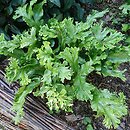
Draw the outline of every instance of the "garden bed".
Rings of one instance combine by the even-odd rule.
[[[16,84],[10,85],[8,84],[3,74],[4,74],[2,70],[0,70],[0,129],[3,130],[75,130],[70,127],[64,121],[60,120],[57,116],[53,116],[50,114],[48,109],[43,101],[44,100],[34,98],[32,95],[28,96],[26,100],[26,102],[24,106],[25,115],[19,124],[20,125],[15,125],[12,120],[15,114],[11,109],[13,102],[14,95],[17,90],[19,85],[15,83]]]
[[[1,71],[0,76],[0,124],[0,128],[3,130],[41,130],[86,130],[86,126],[83,122],[84,117],[89,116],[92,122],[91,123],[94,129],[95,130],[113,130],[115,129],[107,129],[102,123],[103,119],[101,117],[96,119],[94,115],[97,113],[92,112],[91,106],[87,103],[85,102],[75,101],[73,106],[74,114],[70,113],[67,114],[63,112],[53,115],[49,114],[49,111],[45,103],[42,99],[37,99],[31,95],[28,97],[24,108],[25,110],[25,115],[23,119],[19,125],[15,125],[12,121],[13,116],[14,118],[14,114],[11,110],[14,94],[17,90],[19,86],[17,82],[11,85],[8,84],[4,76],[4,72],[3,71],[7,63],[6,59],[0,66]],[[127,70],[125,74],[127,79],[126,82],[124,82],[117,78],[110,77],[104,78],[96,74],[89,75],[89,79],[96,85],[100,88],[106,88],[114,92],[124,92],[125,95],[127,100],[128,111],[128,115],[122,119],[121,123],[117,129],[116,130],[130,130],[130,78],[130,63],[126,63],[121,65],[120,69],[127,69]]]
[[[4,35],[1,35],[0,40],[1,44],[0,53],[6,56],[0,55],[1,60],[0,63],[0,129],[15,130],[15,129],[22,130],[87,130],[114,130],[113,126],[118,128],[115,130],[130,130],[130,62],[129,58],[130,40],[130,33],[129,16],[130,10],[128,9],[122,13],[126,6],[122,7],[120,6],[125,2],[122,0],[102,1],[92,4],[91,0],[87,4],[82,1],[75,0],[74,5],[71,1],[67,3],[51,2],[49,4],[41,1],[29,3],[16,11],[15,19],[18,23],[21,19],[21,26],[25,25],[24,27],[29,30],[21,34],[19,30],[14,26],[15,20],[11,24],[10,28],[5,26],[5,29],[9,35],[5,33],[6,39],[4,39]],[[5,78],[4,73],[6,66],[7,78],[13,84],[8,84]],[[23,112],[24,107],[25,116],[20,120]],[[89,15],[92,9],[98,10]],[[57,18],[47,22],[47,20],[53,17]],[[125,78],[123,74],[123,69],[126,69]],[[121,124],[117,127],[119,120],[121,117]],[[108,109],[105,109],[106,105],[110,110],[110,116]],[[22,104],[25,100],[23,99],[27,99],[23,107]],[[15,117],[15,124],[11,119]],[[8,60],[3,60],[8,57],[12,57]],[[62,19],[70,17],[74,17],[71,19]],[[12,20],[13,13],[9,16]],[[61,6],[65,6],[63,12]],[[77,22],[83,20],[85,23]],[[12,34],[19,34],[16,36],[12,36]],[[86,22],[85,21],[86,15],[88,17]],[[107,129],[105,125],[110,128],[112,129]],[[73,11],[77,11],[75,15]],[[127,111],[128,109],[127,116],[125,116]],[[11,3],[12,8],[14,5]],[[12,106],[14,111],[11,110]],[[17,93],[15,97],[13,96]]]

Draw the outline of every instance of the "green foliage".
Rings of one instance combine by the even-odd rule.
[[[91,15],[88,16],[85,23],[81,22],[75,22],[70,18],[59,22],[55,19],[48,20],[48,24],[39,23],[42,25],[37,29],[37,21],[33,19],[34,25],[33,23],[33,28],[30,23],[30,29],[26,31],[19,35],[13,36],[13,39],[9,41],[5,40],[3,35],[0,36],[0,53],[10,57],[10,61],[9,65],[6,70],[6,76],[10,82],[15,81],[19,81],[21,86],[16,95],[14,101],[13,110],[17,112],[17,114],[15,118],[15,122],[18,123],[20,119],[23,114],[23,105],[25,101],[25,97],[30,93],[32,93],[36,96],[40,96],[43,98],[47,99],[47,104],[51,110],[59,111],[61,109],[67,111],[72,111],[72,105],[74,98],[83,101],[89,101],[91,104],[93,110],[96,111],[98,116],[104,116],[104,124],[109,128],[113,126],[116,128],[120,122],[121,117],[127,114],[127,111],[125,103],[123,94],[121,92],[119,95],[111,93],[107,90],[98,90],[95,86],[90,83],[87,77],[90,73],[94,71],[99,74],[106,76],[112,76],[122,78],[120,79],[125,80],[124,71],[118,70],[120,63],[130,61],[129,54],[130,46],[122,46],[119,42],[125,39],[124,38],[123,34],[112,29],[105,27],[103,23],[98,23],[97,19],[103,17],[107,10],[101,12],[93,11]],[[26,8],[27,12],[31,9],[31,13],[35,6],[30,5],[26,5],[29,9]],[[27,18],[23,19],[29,24]],[[30,16],[34,18],[34,12]],[[42,21],[41,16],[39,21]]]
[[[46,0],[44,0],[41,2],[37,4],[36,5],[37,0],[31,0],[30,3],[26,4],[23,6],[18,7],[18,9],[17,9],[14,17],[12,18],[16,19],[20,17],[24,18],[23,19],[29,27],[34,27],[38,29],[41,24],[43,24],[43,20],[41,19],[43,16],[43,4],[47,3],[46,2]]]
[[[84,5],[88,3],[93,3],[93,0],[77,0],[79,1],[73,0],[50,0],[42,0],[42,2],[37,2],[37,0],[28,1],[26,0],[1,0],[0,3],[0,33],[4,33],[6,38],[6,39],[10,39],[13,33],[14,34],[19,34],[24,30],[27,28],[27,27],[23,21],[24,20],[28,26],[39,28],[39,25],[45,20],[46,21],[51,18],[54,17],[61,20],[65,18],[66,17],[70,17],[70,16],[75,18],[75,20],[83,20],[84,18],[85,13],[86,13],[82,5]],[[17,10],[17,12],[16,9],[19,5],[20,6]],[[17,14],[13,17],[14,13]],[[42,19],[40,19],[44,17],[44,20]],[[17,20],[13,20],[17,18],[18,18]],[[21,18],[22,15],[22,20]],[[44,8],[44,12],[43,10]],[[16,13],[14,12],[16,11]],[[44,13],[44,16],[43,15]]]
[[[125,0],[126,3],[130,4],[130,1],[129,0]]]
[[[127,23],[126,21],[123,25],[122,23],[122,31],[125,32],[126,38],[125,42],[129,44],[130,42],[130,38],[129,33],[130,29],[130,25],[129,20]],[[122,15],[123,13],[124,17],[129,17],[130,15],[130,5],[126,3],[127,4],[123,4],[120,8],[121,11],[122,9]],[[128,31],[128,35],[127,33]]]
[[[56,6],[61,7],[61,3],[60,0],[50,0],[50,2],[51,2],[56,5]]]
[[[59,112],[60,109],[64,110],[68,112],[72,112],[72,108],[71,110],[72,104],[72,98],[71,96],[67,96],[66,86],[60,83],[58,83],[60,84],[56,83],[51,85],[49,84],[50,85],[43,84],[41,88],[34,93],[35,96],[39,96],[44,97],[46,94],[46,98],[48,99],[47,105],[48,105],[50,110],[52,111],[56,110],[54,111]]]
[[[86,126],[86,130],[94,130],[91,124],[92,123],[90,118],[88,117],[84,117],[83,121],[83,124],[87,125]]]
[[[130,24],[122,24],[122,31],[127,32],[129,29],[130,31]]]
[[[85,14],[87,13],[83,6],[86,6],[88,4],[93,4],[94,2],[94,0],[48,0],[48,2],[46,8],[46,16],[48,16],[48,18],[52,18],[50,17],[52,16],[59,19],[60,20],[61,20],[67,17],[72,17],[76,20],[80,21],[81,20],[85,20],[84,17]]]
[[[40,85],[40,82],[39,78],[33,78],[31,83],[30,84],[25,86],[24,84],[23,87],[20,88],[15,96],[14,100],[14,104],[13,105],[12,110],[17,111],[17,115],[12,119],[15,121],[15,124],[19,123],[19,119],[21,119],[22,118],[24,114],[23,109],[23,105],[25,101],[26,96],[30,93],[32,93],[33,90]],[[27,80],[21,79],[26,82],[27,81],[28,83],[28,80]]]
[[[121,118],[123,113],[125,114],[127,113],[127,109],[126,108],[125,109],[123,104],[125,103],[125,98],[123,94],[124,93],[120,93],[117,99],[117,95],[113,93],[110,93],[108,90],[104,89],[105,90],[100,90],[94,91],[93,97],[93,101],[91,102],[91,106],[94,111],[97,111],[97,115],[100,116],[104,115],[104,117],[105,117],[103,122],[108,128],[112,128],[111,127],[113,124],[114,128],[117,128],[119,123],[120,123],[120,118]]]
[[[15,14],[14,19],[18,18],[22,16],[24,21],[30,26],[37,26],[37,28],[39,24],[43,22],[43,18],[41,21],[41,17],[43,17],[45,22],[47,22],[50,18],[54,18],[54,17],[59,20],[63,20],[65,18],[72,17],[76,20],[81,21],[81,20],[85,20],[85,17],[84,17],[87,12],[86,11],[84,8],[88,3],[92,4],[95,2],[92,0],[59,0],[41,0],[43,1],[38,3],[37,0],[31,0],[31,1],[24,5],[19,7],[16,12],[16,16]],[[43,10],[44,8],[44,12]],[[44,13],[44,17],[43,15]]]
[[[12,34],[19,34],[24,30],[26,26],[25,25],[22,21],[18,20],[20,21],[14,21],[14,19],[12,18],[15,12],[14,12],[18,6],[22,5],[26,3],[26,0],[0,0],[0,34],[3,33],[4,33],[5,37],[7,40],[11,39]],[[1,55],[0,56],[0,61],[4,61],[2,60],[5,59],[5,56]]]
[[[130,24],[128,23],[124,24],[122,24],[122,31],[125,32],[126,36],[126,38],[125,42],[129,44],[130,42],[130,38],[129,34],[130,28]],[[128,31],[128,35],[127,33]]]
[[[93,97],[92,90],[94,90],[94,86],[90,84],[85,81],[85,76],[78,75],[75,79],[74,84],[76,96],[76,98],[82,101],[93,100]]]
[[[130,5],[126,3],[127,4],[123,4],[119,9],[121,9],[123,14],[127,15],[130,14]]]
[[[26,0],[1,0],[0,3],[0,33],[4,33],[6,38],[6,39],[10,39],[10,35],[11,33],[18,34],[24,29],[22,27],[21,30],[19,28],[22,26],[18,24],[18,22],[13,20],[12,17],[14,14],[14,12],[17,7],[26,3]]]

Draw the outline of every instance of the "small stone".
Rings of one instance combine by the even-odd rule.
[[[83,118],[79,115],[78,115],[70,114],[72,115],[67,115],[65,116],[67,121],[74,122],[78,120],[81,120]]]
[[[123,128],[119,126],[117,129],[118,130],[125,130]]]

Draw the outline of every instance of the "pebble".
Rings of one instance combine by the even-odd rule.
[[[119,126],[117,129],[118,130],[125,130],[123,128]]]

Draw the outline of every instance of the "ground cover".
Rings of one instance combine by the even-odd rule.
[[[123,8],[126,9],[126,7],[120,7],[124,2],[114,1],[102,1],[94,5],[84,4],[82,5],[84,9],[87,7],[99,10],[103,10],[109,7],[109,9],[102,19],[105,23],[102,27],[98,25],[97,26],[99,30],[103,27],[109,27],[117,30],[125,34],[126,40],[120,41],[123,39],[116,39],[116,41],[119,41],[123,49],[120,51],[124,52],[120,54],[120,58],[124,54],[126,55],[121,59],[117,59],[117,61],[112,61],[113,59],[108,57],[108,59],[112,59],[111,62],[112,69],[118,68],[121,70],[127,69],[126,73],[125,71],[126,81],[122,74],[112,73],[113,72],[105,73],[96,66],[101,64],[97,62],[98,60],[96,58],[96,64],[90,63],[93,68],[89,68],[90,73],[86,74],[87,78],[87,83],[96,86],[100,90],[107,89],[111,92],[119,93],[120,92],[124,92],[128,106],[128,115],[122,119],[121,124],[117,129],[122,130],[129,129],[129,91],[130,93],[129,86],[129,62],[128,64],[129,59],[125,53],[127,52],[129,54],[126,46],[129,46],[129,25],[127,25],[129,22],[129,13],[128,15],[129,8],[123,14],[122,12]],[[46,42],[46,46],[44,45],[42,49],[36,50],[33,48],[35,50],[34,54],[28,53],[28,56],[35,58],[35,53],[37,54],[37,58],[40,64],[45,67],[46,71],[45,75],[49,74],[51,66],[47,66],[50,64],[54,67],[58,67],[59,70],[62,67],[66,73],[67,71],[69,75],[66,75],[59,73],[58,83],[59,81],[64,84],[59,87],[63,87],[64,93],[63,93],[65,100],[67,100],[66,104],[70,105],[71,98],[66,98],[66,92],[69,96],[68,90],[64,90],[63,85],[73,85],[70,81],[71,77],[74,81],[74,85],[79,84],[76,80],[75,75],[78,73],[76,67],[75,69],[77,63],[71,63],[69,59],[65,61],[67,61],[70,66],[66,63],[62,66],[58,64],[55,66],[50,61],[52,59],[60,63],[67,58],[65,53],[67,52],[71,54],[77,51],[78,53],[78,49],[73,47],[69,42],[71,38],[73,32],[74,32],[72,27],[70,31],[64,24],[75,26],[76,25],[72,25],[71,19],[70,21],[65,20],[67,21],[59,23],[60,29],[62,29],[62,26],[70,32],[68,41],[64,40],[65,44],[61,45],[60,48],[62,52],[60,55],[57,43],[57,39],[60,40],[59,36],[56,36],[55,32],[52,28],[57,29],[57,21],[51,21],[49,27],[43,26],[40,30],[40,34],[36,34],[42,36],[43,40],[44,41],[48,40],[50,43],[54,43],[54,46],[50,46],[53,48],[50,48],[48,42]],[[74,96],[74,103],[73,108],[74,114],[61,112],[59,115],[62,119],[67,121],[69,125],[73,126],[73,127],[78,130],[92,129],[92,125],[95,130],[103,129],[104,130],[106,129],[102,122],[103,118],[95,118],[96,114],[97,113],[93,112],[91,107],[90,102],[92,102],[92,96],[94,90],[93,86],[90,90],[90,85],[89,87],[90,91],[89,96],[84,98],[77,90],[76,96]],[[22,41],[21,45],[12,46],[11,45],[9,49],[7,46],[3,45],[4,51],[3,53],[8,56],[11,53],[7,53],[13,51],[20,46],[21,49],[25,51],[20,54],[27,53],[27,48],[30,44],[28,41],[24,46],[23,42],[27,39],[23,36],[27,35],[30,39],[30,33],[25,33],[20,40]],[[21,15],[25,21],[30,27],[36,27],[36,32],[34,28],[32,28],[31,33],[31,37],[36,37],[35,34],[39,29],[38,25],[42,23],[41,16],[37,17],[33,17],[40,20],[35,22],[35,18],[32,24],[25,15],[17,13],[16,19]],[[21,84],[26,86],[25,79],[29,84],[30,81],[25,73],[23,73],[24,77],[20,79],[19,78],[21,74],[17,77],[18,70],[16,69],[15,77],[12,78],[10,74],[15,73],[8,70],[8,74],[7,78],[13,81],[18,80],[22,80]],[[52,106],[48,101],[48,105],[52,111],[53,107],[56,111],[60,109],[67,110],[65,104],[61,104],[56,107]],[[47,56],[50,60],[46,59],[43,63],[41,53],[44,49],[48,49]],[[102,68],[107,64],[103,64],[106,62],[107,58],[105,60],[100,57],[101,59],[98,61],[102,61]],[[27,59],[22,58],[23,61],[19,63],[20,68]],[[52,57],[50,57],[50,52],[56,49],[57,48]],[[32,63],[38,65],[35,61],[31,59],[29,64]],[[118,67],[118,64],[114,64],[117,63],[127,62]],[[37,88],[36,96],[40,95],[40,92]],[[92,32],[96,34],[98,40],[98,35],[94,30],[93,26]],[[83,58],[80,62],[80,66],[84,63]],[[20,97],[19,94],[15,101],[16,103]],[[80,79],[80,83],[83,83],[84,78]],[[109,31],[103,36],[109,36]],[[84,50],[82,50],[80,55],[83,55]],[[55,57],[59,52],[60,57]],[[48,84],[49,84],[46,79],[42,79]],[[80,71],[82,77],[84,74],[82,71]],[[15,38],[14,43],[19,39]],[[15,105],[15,109],[18,113],[18,110]],[[107,49],[112,49],[110,45]],[[90,99],[88,103],[82,101],[86,101]],[[52,29],[49,33],[48,30],[51,28]],[[90,53],[89,57],[93,58]],[[72,47],[69,51],[68,47]],[[97,74],[97,72],[101,72],[101,74]],[[118,77],[119,78],[110,77],[112,76]],[[80,68],[81,69],[87,66],[83,65],[85,66]],[[39,73],[32,72],[38,75]],[[82,100],[77,102],[77,99]],[[72,42],[76,44],[75,40]],[[65,47],[67,43],[67,48],[65,49]],[[47,61],[49,64],[46,66]],[[122,37],[120,34],[118,37]],[[1,36],[1,42],[3,39]],[[76,38],[80,35],[79,33]],[[118,51],[119,48],[114,52]],[[17,63],[15,64],[18,68]],[[89,25],[91,25],[91,20]],[[91,29],[89,33],[91,34]],[[39,41],[41,40],[39,36]],[[79,38],[81,40],[85,40],[80,38]],[[116,44],[119,42],[114,42]],[[104,51],[102,47],[101,50]],[[98,55],[103,56],[98,53]],[[51,82],[51,77],[49,81]],[[49,90],[45,90],[47,91],[43,93],[45,93]],[[50,100],[50,97],[47,99]],[[83,36],[83,32],[81,36]],[[33,43],[33,41],[29,40]],[[83,46],[84,48],[87,46]],[[66,51],[62,51],[64,49]],[[57,82],[57,78],[55,81]],[[12,67],[14,66],[9,65]],[[31,17],[32,18],[33,14]],[[95,28],[96,30],[96,25]],[[92,27],[87,27],[90,28]],[[96,43],[95,44],[97,47]],[[113,56],[115,55],[110,55]],[[30,94],[30,89],[29,92]]]

